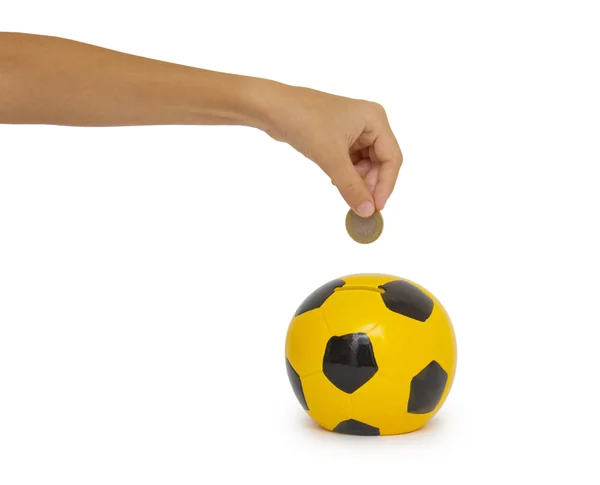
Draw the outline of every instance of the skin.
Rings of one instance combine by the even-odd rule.
[[[319,166],[331,180],[351,208],[362,217],[369,217],[375,209],[382,210],[393,192],[402,162],[402,154],[383,107],[377,103],[338,96],[302,87],[291,86],[270,80],[206,70],[127,54],[71,40],[48,36],[0,32],[0,124],[42,124],[72,126],[191,125],[240,125],[259,129],[278,141],[287,143]]]

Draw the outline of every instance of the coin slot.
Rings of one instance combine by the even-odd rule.
[[[344,286],[336,288],[335,288],[334,292],[343,291],[355,290],[370,291],[382,294],[383,293],[385,293],[385,290],[377,287],[366,286],[354,285],[344,285]]]

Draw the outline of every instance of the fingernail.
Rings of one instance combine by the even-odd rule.
[[[374,210],[374,206],[373,206],[372,202],[368,201],[362,204],[355,209],[355,211],[359,216],[364,218],[369,217],[373,214]]]

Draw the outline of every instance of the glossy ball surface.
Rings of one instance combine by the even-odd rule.
[[[379,274],[357,274],[343,277],[324,284],[307,297],[297,310],[289,326],[285,347],[287,373],[294,392],[303,409],[322,427],[330,431],[359,435],[389,435],[407,433],[423,427],[440,409],[447,397],[453,383],[456,367],[456,339],[451,321],[443,306],[429,291],[415,283],[395,276]]]

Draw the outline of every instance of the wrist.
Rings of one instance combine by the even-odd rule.
[[[191,82],[178,80],[173,85],[175,96],[186,108],[186,123],[197,124],[221,124],[245,126],[256,128],[268,132],[276,128],[285,114],[286,99],[290,97],[288,91],[294,87],[270,80],[254,77],[197,69],[193,70],[191,78],[186,78]]]
[[[257,128],[265,132],[272,132],[276,130],[285,111],[286,100],[292,95],[288,92],[294,88],[282,83],[266,79],[249,77],[244,77],[242,81],[243,85],[241,98],[243,107],[242,111],[249,122],[250,126]]]

